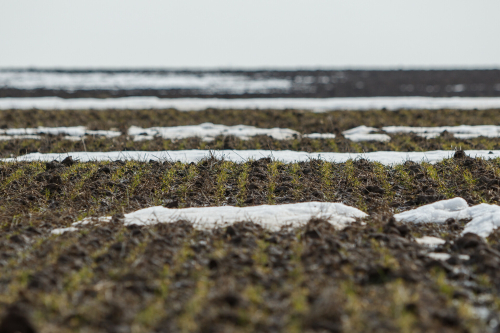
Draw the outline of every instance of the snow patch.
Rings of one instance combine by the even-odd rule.
[[[51,233],[55,235],[60,235],[65,233],[66,232],[71,232],[78,231],[79,229],[75,227],[69,227],[65,228],[57,228],[52,230]]]
[[[394,134],[401,133],[414,133],[428,139],[438,137],[442,133],[446,131],[453,134],[457,139],[468,139],[482,136],[492,138],[500,137],[500,126],[490,125],[461,125],[459,126],[424,127],[398,126],[389,126],[381,128],[386,132]]]
[[[415,240],[418,244],[430,247],[435,247],[446,243],[446,241],[440,238],[429,236],[423,236],[425,237],[415,239]]]
[[[216,109],[235,109],[239,110],[252,109],[259,109],[264,110],[268,109],[283,110],[289,109],[302,110],[308,110],[316,112],[325,112],[335,110],[351,110],[356,111],[385,109],[389,110],[412,109],[426,109],[430,110],[449,109],[467,110],[480,109],[493,109],[500,108],[500,97],[455,97],[443,98],[421,97],[370,97],[348,98],[272,98],[244,99],[190,98],[166,99],[155,97],[129,97],[104,99],[92,98],[66,99],[55,97],[34,97],[32,98],[0,98],[0,109],[82,110],[93,109],[99,110],[116,109],[176,109],[182,111],[199,111],[211,108]]]
[[[430,252],[432,253],[428,253],[427,256],[433,259],[438,260],[445,261],[452,257],[451,256],[451,255],[446,253],[442,253]],[[458,255],[458,258],[465,261],[470,259],[470,256],[468,255]]]
[[[95,161],[112,161],[119,160],[126,161],[130,160],[143,161],[167,161],[189,163],[196,163],[211,156],[228,161],[239,163],[268,157],[285,163],[306,162],[312,159],[320,159],[328,162],[341,163],[351,160],[362,159],[387,165],[401,164],[407,161],[434,163],[453,157],[454,151],[449,150],[421,152],[405,152],[383,151],[363,153],[335,153],[331,152],[313,153],[285,150],[278,151],[270,150],[220,150],[216,151],[202,150],[178,150],[174,151],[136,151],[92,152],[51,153],[47,154],[35,153],[28,154],[13,158],[0,159],[3,162],[55,161],[60,161],[69,156],[82,162]],[[469,156],[487,159],[500,158],[500,151],[478,150],[469,150],[464,152]]]
[[[326,220],[337,228],[342,228],[347,224],[354,222],[356,218],[365,218],[367,214],[355,208],[339,203],[309,202],[291,204],[275,205],[266,205],[246,207],[223,206],[219,207],[201,207],[178,209],[173,209],[157,206],[143,209],[124,215],[124,225],[149,225],[159,223],[170,223],[182,220],[186,220],[192,222],[196,228],[205,229],[228,226],[237,222],[250,221],[270,230],[277,231],[284,227],[299,227],[304,225],[312,218],[320,218]],[[71,231],[75,230],[75,226],[89,224],[96,221],[92,218],[85,218],[84,220],[74,223]],[[110,222],[111,217],[98,218],[97,222]]]
[[[81,73],[0,71],[0,87],[19,89],[52,89],[72,91],[77,90],[118,90],[141,89],[184,89],[201,90],[205,93],[219,93],[223,92],[230,93],[263,92],[270,90],[288,90],[292,87],[292,83],[286,79],[269,78],[261,79],[255,79],[242,75],[203,73],[199,74],[173,73],[109,73],[103,72]]]
[[[336,135],[332,133],[312,133],[308,134],[303,134],[302,136],[306,138],[315,139],[335,139]]]
[[[0,130],[0,134],[9,135],[38,135],[42,134],[55,135],[82,136],[86,135],[85,134],[86,128],[83,126],[76,126],[72,127],[48,127],[26,128],[12,128]]]
[[[399,221],[417,223],[444,223],[447,219],[452,218],[458,220],[465,219],[469,217],[466,211],[468,205],[466,201],[462,198],[457,197],[452,199],[440,201],[419,207],[418,208],[401,213],[395,215],[396,220]]]
[[[40,140],[41,138],[41,136],[35,135],[0,135],[0,141],[6,141],[19,139],[23,139]]]
[[[63,127],[43,127],[42,126],[35,128],[18,128],[0,129],[0,135],[5,136],[10,136],[20,138],[30,138],[34,139],[38,135],[65,135],[71,137],[76,137],[80,138],[86,135],[97,136],[101,136],[109,138],[120,136],[121,132],[117,131],[105,130],[87,130],[85,126]],[[38,136],[37,139],[41,139]]]
[[[466,224],[462,234],[473,233],[483,237],[488,237],[494,230],[500,226],[500,206],[487,204],[480,204],[475,206],[469,207],[467,203],[463,198],[458,197],[452,199],[440,201],[398,214],[394,216],[397,221],[416,223],[443,223],[450,218],[457,220],[470,219],[471,221]]]
[[[128,135],[132,136],[135,141],[153,140],[156,136],[164,139],[179,140],[194,137],[198,137],[205,141],[213,141],[218,135],[227,136],[234,136],[243,140],[247,140],[254,136],[263,135],[269,136],[276,140],[289,140],[299,137],[300,133],[291,129],[275,128],[267,129],[244,125],[227,126],[210,123],[205,123],[198,125],[179,126],[169,127],[162,127],[142,128],[135,126],[131,126],[128,131]],[[391,140],[390,136],[383,134],[372,134],[379,130],[372,127],[360,126],[343,132],[346,138],[352,141],[358,142],[363,141],[376,141],[385,142]],[[301,135],[304,137],[312,139],[334,139],[336,136],[332,133],[314,133]]]
[[[378,132],[378,128],[370,127],[363,125],[342,132],[345,138],[355,142],[368,141],[373,141],[386,142],[391,140],[391,137],[386,134],[373,134],[373,132]]]
[[[288,140],[300,136],[299,132],[290,129],[274,128],[269,129],[263,128],[258,128],[253,126],[241,125],[232,126],[218,125],[210,123],[204,123],[199,125],[180,126],[168,127],[162,127],[142,128],[135,126],[131,126],[128,131],[128,135],[133,136],[135,141],[141,141],[156,137],[160,137],[164,139],[177,140],[193,137],[198,137],[205,141],[213,141],[218,136],[234,136],[243,140],[247,140],[254,136],[265,135],[269,136],[277,140]]]

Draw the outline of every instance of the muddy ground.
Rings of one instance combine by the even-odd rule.
[[[435,164],[407,162],[402,165],[390,167],[361,159],[342,163],[332,163],[319,160],[287,164],[267,158],[240,164],[211,158],[195,164],[123,161],[78,163],[69,158],[62,162],[3,163],[0,167],[0,195],[2,199],[0,222],[7,229],[11,223],[33,223],[37,221],[58,226],[86,216],[111,215],[157,205],[172,207],[195,207],[229,205],[241,206],[312,201],[331,201],[342,202],[370,213],[390,214],[440,200],[460,196],[471,204],[500,202],[500,160],[485,160],[466,157],[457,157]]]
[[[486,241],[472,234],[459,237],[463,222],[450,220],[443,226],[428,225],[412,226],[399,225],[385,217],[377,217],[339,231],[321,220],[311,220],[305,228],[269,232],[250,222],[243,222],[227,228],[208,231],[195,231],[191,224],[183,221],[149,227],[125,227],[119,222],[97,225],[59,236],[50,236],[40,224],[27,225],[15,224],[1,233],[0,287],[2,320],[0,327],[1,332],[93,332],[497,332],[498,328],[500,247],[497,234]],[[413,239],[423,235],[443,236],[448,242],[433,250],[417,244]],[[427,254],[432,251],[450,255],[446,261],[432,259]]]
[[[158,138],[136,142],[130,137],[124,135],[113,139],[98,138],[89,136],[77,141],[68,140],[62,136],[42,136],[41,140],[24,139],[0,141],[0,158],[16,157],[31,153],[57,153],[80,152],[132,151],[136,150],[147,151],[156,151],[190,149],[202,149],[218,151],[228,149],[232,150],[255,149],[288,150],[310,152],[338,152],[361,153],[379,151],[418,151],[463,149],[500,150],[500,138],[488,138],[482,137],[464,140],[454,138],[451,134],[446,133],[439,137],[432,139],[427,139],[414,135],[391,135],[391,142],[353,142],[339,135],[334,139],[319,139],[299,138],[291,140],[275,140],[266,136],[258,136],[246,141],[233,137],[218,137],[213,141],[207,142],[197,138],[191,138],[175,141]]]
[[[496,233],[486,241],[472,235],[459,236],[465,221],[448,221],[443,225],[399,225],[390,219],[392,213],[442,199],[461,196],[471,204],[500,202],[500,160],[487,161],[458,155],[435,165],[410,163],[394,167],[387,167],[361,160],[338,164],[312,160],[306,163],[284,164],[266,159],[240,164],[211,159],[196,164],[127,162],[79,163],[67,159],[63,162],[2,164],[0,171],[2,204],[0,214],[0,310],[5,318],[0,328],[20,322],[44,332],[300,332],[495,332],[498,327],[500,245]],[[121,214],[149,206],[184,207],[226,205],[242,206],[310,201],[343,201],[370,213],[371,217],[339,232],[323,221],[312,220],[305,228],[270,233],[249,222],[211,231],[196,231],[188,221],[149,227],[122,227]],[[61,236],[50,235],[51,229],[68,226],[81,217],[113,215],[113,222],[84,228]],[[447,244],[433,250],[415,243],[414,238],[425,235],[436,236],[447,240]],[[432,259],[425,254],[430,251],[447,253],[452,256],[446,261]]]
[[[416,151],[466,149],[495,150],[500,149],[500,139],[483,137],[465,140],[456,139],[450,133],[443,133],[440,137],[428,140],[415,135],[391,135],[391,142],[353,142],[344,138],[341,132],[362,125],[379,128],[394,125],[419,126],[439,126],[500,124],[500,110],[468,111],[442,110],[438,111],[420,110],[345,112],[340,111],[324,113],[317,113],[293,111],[211,110],[195,112],[182,112],[174,110],[108,111],[53,111],[33,110],[25,111],[13,110],[0,112],[0,128],[19,128],[43,126],[85,126],[93,130],[121,130],[122,136],[110,139],[87,136],[83,141],[69,141],[60,136],[43,136],[42,140],[20,140],[0,141],[0,157],[14,157],[34,152],[47,153],[64,153],[74,151],[114,151],[137,150],[154,151],[188,149],[257,149],[294,150],[310,152],[348,152],[357,153],[377,151]],[[297,137],[291,140],[274,140],[266,136],[256,137],[247,141],[231,137],[220,137],[209,143],[196,138],[173,141],[158,138],[150,141],[135,142],[126,135],[128,128],[133,125],[142,127],[196,125],[204,122],[211,122],[216,124],[233,125],[243,124],[266,128],[280,127],[293,129],[303,133],[336,133],[336,139],[318,140]]]
[[[66,98],[112,98],[132,96],[157,96],[161,98],[185,98],[189,97],[206,98],[210,97],[227,98],[258,98],[281,97],[312,98],[341,97],[403,96],[418,96],[441,97],[459,96],[478,97],[491,97],[500,96],[500,70],[367,70],[320,70],[312,71],[209,71],[205,72],[187,71],[136,71],[142,73],[148,73],[157,75],[176,73],[198,75],[206,73],[219,74],[231,74],[245,76],[254,81],[272,78],[289,80],[291,84],[291,89],[270,90],[251,93],[230,93],[223,91],[184,89],[160,89],[110,90],[77,90],[73,91],[42,89],[15,89],[7,87],[0,87],[0,97],[32,97],[55,96]],[[55,71],[70,74],[90,71]],[[134,71],[104,71],[108,73],[121,73]]]
[[[341,163],[319,161],[285,164],[267,158],[239,164],[211,158],[198,163],[118,162],[82,163],[68,159],[62,162],[0,163],[0,332],[309,332],[500,332],[500,231],[485,240],[473,235],[461,235],[465,221],[450,220],[443,224],[398,224],[391,219],[392,214],[458,195],[472,205],[481,203],[500,204],[500,160],[473,159],[459,154],[434,165],[410,162],[390,167],[360,159]],[[337,112],[317,114],[288,111],[228,111],[178,112],[173,110],[153,111],[102,111],[60,112],[34,110],[0,112],[0,124],[3,128],[86,125],[91,129],[118,129],[124,131],[132,124],[144,127],[195,124],[207,121],[230,125],[242,123],[262,127],[288,127],[304,132],[339,132],[356,126],[500,124],[500,111],[409,111]],[[341,202],[369,213],[370,217],[340,231],[323,221],[312,219],[306,227],[271,232],[247,221],[225,228],[199,232],[187,221],[146,227],[122,226],[122,214],[157,205],[175,208],[229,205],[244,206],[301,202],[308,201]],[[262,136],[245,142],[234,138],[218,138],[211,149],[286,149],[312,151],[420,150],[461,148],[498,149],[499,139],[457,140],[447,133],[430,141],[411,136],[393,136],[391,143],[353,143],[339,136],[336,140],[305,140],[276,141]],[[134,149],[149,150],[207,148],[198,138],[173,142],[161,140],[134,142],[124,135],[115,139],[85,138],[85,144],[48,136],[39,141],[23,140],[0,142],[2,157],[37,151],[44,152],[97,151]],[[89,225],[59,236],[51,234],[52,229],[66,227],[86,216],[113,216],[112,222]],[[426,235],[443,238],[447,243],[434,249],[416,243],[415,239]],[[429,251],[450,255],[446,260],[432,259]]]
[[[8,110],[0,112],[0,128],[25,128],[41,126],[53,127],[64,126],[86,126],[90,129],[120,129],[124,134],[131,125],[142,127],[196,125],[206,122],[227,125],[249,125],[264,128],[270,128],[277,127],[294,129],[302,133],[336,133],[362,125],[380,128],[384,126],[400,125],[409,126],[444,126],[467,125],[500,125],[500,110],[474,110],[468,111],[446,110],[411,110],[389,111],[378,110],[370,111],[337,111],[321,113],[314,113],[305,111],[287,110],[282,111],[276,110],[259,111],[255,110],[211,110],[186,112],[169,109],[171,110],[108,110],[104,111],[88,110],[75,111],[25,110]]]

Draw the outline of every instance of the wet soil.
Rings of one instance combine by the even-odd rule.
[[[500,261],[498,235],[494,235],[486,241],[472,234],[460,235],[463,223],[455,220],[443,225],[398,225],[389,217],[379,216],[338,231],[322,220],[312,220],[303,228],[270,232],[250,222],[244,222],[222,229],[198,232],[186,221],[147,227],[124,226],[119,222],[88,226],[79,231],[51,237],[42,226],[15,225],[1,232],[0,289],[0,311],[3,315],[2,332],[15,332],[6,328],[24,324],[22,332],[143,332],[467,332],[496,332],[500,318],[498,313],[500,275],[497,268]],[[417,244],[414,239],[423,235],[444,237],[447,241],[443,246],[433,249]],[[450,258],[444,261],[430,258],[428,252],[448,253]]]
[[[400,225],[390,217],[395,213],[454,196],[464,197],[470,205],[481,203],[500,204],[500,160],[471,159],[458,150],[454,157],[433,165],[408,162],[391,168],[361,159],[338,164],[316,160],[287,164],[265,159],[238,164],[212,158],[196,163],[121,162],[81,163],[70,158],[61,162],[0,163],[0,332],[366,332],[498,332],[500,320],[500,232],[495,232],[485,240],[473,235],[461,235],[465,221],[450,220],[443,224]],[[500,124],[500,111],[460,112],[456,111],[342,112],[315,114],[292,111],[210,111],[191,113],[152,111],[95,112],[9,111],[0,113],[2,127],[23,127],[85,125],[92,129],[126,129],[132,124],[145,127],[182,125],[210,121],[229,125],[241,123],[263,127],[288,127],[304,132],[337,132],[357,126]],[[369,218],[339,231],[323,221],[312,219],[306,227],[269,232],[248,221],[225,228],[206,231],[195,230],[189,221],[145,227],[122,226],[122,214],[157,205],[173,208],[231,205],[244,206],[301,202],[306,201],[342,202],[371,214]],[[218,138],[211,149],[261,148],[324,151],[418,150],[462,148],[498,149],[498,140],[481,138],[461,142],[446,134],[434,140],[425,140],[410,136],[394,136],[390,144],[352,143],[339,136],[336,140],[294,140],[279,142],[262,136],[246,142],[231,138]],[[2,142],[2,156],[23,154],[34,151],[57,152],[139,149],[148,150],[202,148],[200,140],[133,142],[124,135],[115,139],[85,138],[85,144],[48,136],[39,141],[26,140]],[[92,224],[58,236],[50,234],[53,229],[67,227],[80,218],[113,215],[111,223]],[[447,243],[434,249],[415,243],[416,237],[437,236]],[[446,260],[432,259],[429,251],[450,255]]]
[[[105,110],[101,111],[91,110],[72,111],[28,110],[5,110],[0,113],[0,128],[25,128],[41,126],[53,127],[64,126],[85,126],[92,130],[97,129],[120,129],[124,134],[131,125],[142,127],[196,125],[206,122],[227,125],[249,125],[264,128],[289,128],[304,133],[338,133],[361,125],[380,128],[387,126],[445,126],[468,125],[500,125],[500,110],[473,110],[469,111],[441,110],[359,111],[337,111],[322,113],[314,113],[305,111],[289,110],[278,111],[274,110],[261,111],[253,110],[212,110],[185,112],[173,110]]]
[[[335,152],[362,153],[378,151],[401,151],[405,152],[418,151],[466,149],[485,150],[500,150],[500,138],[488,138],[482,137],[466,140],[456,139],[451,135],[446,133],[436,139],[427,139],[414,135],[391,135],[391,142],[377,142],[373,141],[361,142],[355,142],[345,139],[340,133],[336,139],[311,139],[298,137],[292,140],[275,140],[266,136],[258,136],[246,141],[235,137],[218,137],[213,141],[207,142],[197,138],[192,138],[175,141],[158,138],[135,142],[133,138],[124,135],[116,138],[110,139],[88,136],[78,141],[68,140],[62,136],[43,136],[41,140],[23,139],[0,141],[0,158],[16,157],[35,152],[44,153],[91,152],[124,151],[157,151],[191,149],[213,150],[218,152],[222,150],[266,149],[273,150],[285,150],[302,151],[311,153],[318,152]]]
[[[239,164],[210,159],[194,164],[143,162],[80,163],[69,158],[59,163],[3,163],[0,168],[0,328],[6,332],[257,332],[494,332],[498,331],[500,299],[499,295],[500,233],[496,232],[485,241],[474,235],[459,236],[466,221],[448,221],[444,224],[400,225],[391,218],[392,213],[454,196],[462,196],[471,204],[500,202],[500,162],[468,158],[459,152],[453,158],[434,165],[409,163],[392,168],[361,160],[338,164],[312,160],[306,163],[284,164],[265,159]],[[313,218],[306,227],[270,232],[248,221],[221,229],[198,231],[187,221],[146,227],[122,226],[122,214],[150,206],[183,207],[233,205],[241,206],[312,201],[342,201],[370,213],[370,217],[340,231],[323,221]],[[49,233],[55,228],[66,227],[81,217],[113,215],[111,223],[88,225],[59,236]],[[442,237],[447,243],[434,249],[417,244],[414,239],[423,236]],[[427,256],[429,252],[448,254],[446,261]]]
[[[157,96],[161,98],[186,98],[190,97],[203,98],[258,98],[281,97],[310,98],[343,97],[402,96],[418,96],[441,97],[459,96],[478,97],[491,97],[500,96],[500,70],[343,70],[318,70],[312,71],[301,70],[297,71],[209,71],[205,72],[187,71],[135,71],[140,73],[163,74],[179,73],[197,75],[206,73],[219,74],[230,74],[246,76],[251,80],[273,79],[285,79],[291,82],[291,89],[274,90],[252,93],[228,93],[223,91],[184,89],[160,89],[106,90],[78,90],[74,91],[43,89],[16,89],[5,87],[0,87],[0,97],[32,97],[55,96],[66,98],[112,98],[132,96]],[[90,71],[56,71],[54,72],[77,73]],[[121,73],[134,71],[104,71],[108,73]]]
[[[165,162],[122,162],[80,163],[69,157],[61,162],[4,163],[0,165],[0,195],[2,199],[0,223],[5,228],[17,223],[34,225],[39,223],[52,228],[65,226],[77,218],[118,214],[157,205],[169,207],[196,207],[230,205],[240,206],[302,202],[309,201],[329,201],[342,202],[370,213],[390,214],[440,200],[460,196],[471,204],[500,202],[500,160],[474,159],[457,153],[455,158],[448,159],[436,164],[406,162],[402,165],[390,167],[360,159],[343,163],[332,163],[316,160],[291,164],[284,164],[267,158],[240,164],[211,158],[197,163],[188,164]]]
[[[40,140],[22,140],[0,141],[0,157],[13,157],[33,152],[50,153],[62,153],[74,151],[110,151],[143,150],[151,151],[189,149],[256,149],[295,150],[311,152],[349,152],[358,153],[376,151],[415,151],[444,150],[460,148],[467,149],[496,150],[500,148],[500,139],[483,137],[466,140],[455,139],[450,133],[443,133],[440,137],[429,140],[413,135],[391,135],[391,141],[386,143],[374,142],[353,142],[344,138],[341,132],[362,125],[379,128],[394,125],[419,126],[439,126],[500,124],[500,114],[499,110],[467,111],[446,110],[434,111],[397,111],[335,112],[317,114],[309,112],[290,111],[212,110],[196,112],[181,112],[174,110],[110,111],[71,111],[14,110],[0,112],[0,128],[21,128],[43,126],[53,127],[62,126],[85,126],[90,129],[119,130],[123,135],[117,138],[109,139],[88,136],[82,141],[71,141],[55,136],[45,136]],[[133,125],[142,127],[196,125],[204,122],[211,122],[216,124],[233,125],[243,124],[266,128],[280,127],[293,129],[305,134],[310,133],[335,133],[337,138],[327,140],[314,140],[298,137],[292,140],[274,140],[266,136],[256,137],[246,141],[231,137],[220,137],[211,143],[195,138],[174,141],[158,139],[150,141],[134,142],[132,138],[126,136],[128,128]]]

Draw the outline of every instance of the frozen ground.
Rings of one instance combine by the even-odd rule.
[[[316,112],[324,112],[334,110],[374,110],[385,109],[389,110],[412,109],[428,109],[432,110],[447,109],[469,110],[478,109],[495,109],[500,108],[500,97],[448,97],[444,98],[420,97],[366,97],[344,98],[265,98],[245,99],[189,98],[165,99],[154,97],[127,97],[102,99],[90,98],[65,99],[57,97],[31,97],[27,98],[0,98],[0,109],[4,110],[15,109],[73,110],[79,110],[94,109],[98,110],[115,109],[176,109],[182,111],[199,111],[207,109],[267,109],[284,110],[288,109],[309,110]]]

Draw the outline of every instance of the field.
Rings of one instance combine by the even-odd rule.
[[[157,96],[161,98],[201,98],[214,97],[227,99],[234,98],[289,98],[294,97],[305,98],[393,96],[466,97],[496,97],[500,95],[500,70],[310,70],[272,70],[250,71],[239,70],[213,71],[139,70],[6,70],[0,69],[0,97],[36,97],[55,96],[65,98],[115,98],[131,96]],[[212,79],[209,85],[203,84],[205,79]],[[113,78],[120,77],[121,81]],[[173,78],[178,80],[169,81]],[[80,78],[72,81],[76,77]]]
[[[178,332],[500,332],[500,236],[498,210],[500,203],[500,157],[500,128],[493,127],[488,134],[462,139],[452,129],[429,139],[418,135],[383,131],[386,126],[421,126],[500,125],[500,109],[446,110],[417,109],[314,112],[299,109],[273,110],[225,110],[179,111],[174,109],[60,110],[4,110],[36,96],[61,101],[109,100],[137,96],[177,100],[181,98],[220,98],[224,99],[287,98],[364,97],[378,96],[439,98],[462,97],[495,100],[500,96],[499,70],[441,71],[110,71],[0,70],[0,101],[4,101],[0,115],[0,333],[22,333],[111,332],[115,333]],[[203,220],[189,219],[180,213],[169,223],[157,223],[162,216],[132,224],[129,217],[155,205],[168,212],[195,211],[212,215],[205,207],[265,209],[279,222],[285,219],[282,207],[303,207],[311,202],[354,210],[359,214],[343,224],[331,216],[308,213],[304,224],[285,224],[276,230],[248,216],[233,224],[203,227]],[[298,131],[285,139],[262,135],[252,137],[215,135],[214,141],[196,137],[173,139],[129,135],[130,126],[146,128],[197,125],[208,122],[226,126],[247,125],[261,129],[276,128]],[[434,163],[421,159],[393,164],[369,159],[373,152],[425,152],[445,149],[447,157]],[[30,139],[16,137],[7,130],[85,126],[87,130],[113,130],[117,136],[30,133]],[[207,156],[185,164],[174,158],[132,160],[126,157],[129,151],[157,152],[163,156],[186,154],[186,150],[207,150]],[[375,128],[374,133],[387,134],[386,141],[358,141],[343,132],[362,125]],[[76,152],[124,152],[125,158],[84,161]],[[236,162],[227,153],[243,154],[242,150],[270,150],[272,155]],[[422,206],[431,210],[425,223],[414,223],[400,217]],[[286,163],[275,157],[285,150],[312,153],[302,160]],[[22,161],[32,153],[61,153],[58,159]],[[459,196],[466,208],[440,208],[436,206]],[[347,153],[341,163],[318,157],[325,152]],[[304,136],[311,133],[335,134],[335,138],[313,139]],[[468,234],[463,230],[480,221],[483,228]],[[483,158],[472,158],[473,150],[481,150]]]
[[[81,163],[77,161],[1,163],[0,168],[0,309],[5,315],[0,331],[11,325],[29,325],[41,332],[483,332],[495,332],[500,321],[500,276],[497,268],[500,261],[499,233],[495,232],[486,239],[471,234],[460,236],[466,221],[450,220],[443,224],[415,224],[394,222],[393,214],[445,199],[462,196],[471,205],[500,202],[500,161],[468,158],[459,152],[454,157],[435,164],[409,162],[391,167],[361,159],[332,164],[319,160],[287,164],[268,158],[240,163],[208,158],[198,163],[118,161]],[[499,110],[473,111],[385,111],[312,113],[295,111],[232,111],[210,110],[200,112],[156,111],[12,111],[1,112],[0,124],[3,128],[84,125],[91,129],[119,129],[124,133],[131,124],[143,127],[197,124],[204,122],[290,128],[304,133],[319,132],[337,133],[337,138],[328,140],[299,139],[280,141],[262,136],[246,141],[226,136],[208,143],[195,138],[176,141],[157,139],[136,143],[125,135],[110,139],[86,137],[84,141],[69,141],[60,136],[45,136],[40,140],[13,140],[0,142],[2,158],[34,152],[207,149],[287,149],[313,152],[420,151],[439,149],[500,149],[500,139],[482,137],[461,141],[446,133],[430,141],[413,135],[392,135],[390,143],[354,142],[344,139],[340,132],[362,124],[377,127],[392,125],[428,126],[500,123]],[[158,205],[175,208],[232,205],[237,206],[296,203],[310,201],[341,202],[370,214],[340,231],[320,218],[314,218],[304,227],[270,231],[250,221],[211,230],[197,230],[190,221],[144,226],[123,225],[123,214]],[[113,216],[111,223],[95,223],[58,236],[50,232],[54,229],[68,227],[77,220],[94,216]],[[414,241],[425,236],[439,237],[447,242],[435,248]],[[448,254],[446,261],[428,252]]]
[[[371,111],[361,112],[339,111],[324,113],[313,113],[302,111],[270,111],[213,110],[190,112],[182,112],[173,110],[113,111],[70,111],[15,110],[2,112],[0,119],[0,128],[10,128],[48,126],[85,126],[93,130],[119,129],[124,135],[113,139],[86,137],[84,141],[68,141],[56,136],[46,136],[41,140],[18,140],[0,141],[0,157],[14,157],[32,152],[51,153],[62,153],[74,151],[113,151],[136,150],[154,151],[188,149],[251,149],[294,150],[312,152],[347,152],[358,153],[376,151],[415,151],[467,149],[495,150],[500,148],[500,138],[479,138],[460,140],[446,133],[437,138],[428,140],[411,134],[401,135],[391,135],[391,142],[353,142],[344,138],[341,132],[363,124],[367,126],[378,128],[395,125],[418,126],[441,126],[495,124],[500,123],[500,112],[496,110],[463,111],[443,110],[438,112],[409,110],[393,111]],[[195,137],[176,141],[157,139],[149,141],[135,142],[125,135],[129,126],[135,125],[140,127],[193,125],[211,121],[215,124],[234,125],[242,124],[266,128],[280,127],[293,129],[303,133],[335,133],[338,137],[327,140],[316,140],[305,138],[290,140],[274,140],[266,136],[257,137],[245,141],[237,138],[221,137],[212,142],[205,142]]]

